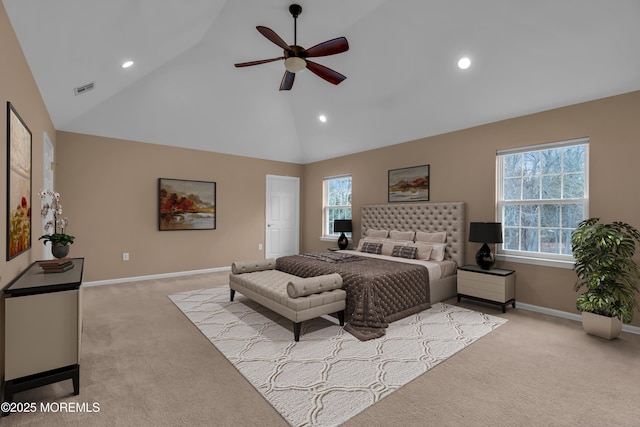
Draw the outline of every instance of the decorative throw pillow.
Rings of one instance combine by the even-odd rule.
[[[387,238],[388,234],[388,230],[384,230],[368,229],[366,235],[368,236],[366,237],[383,238]]]
[[[393,249],[392,254],[391,256],[412,259],[416,259],[417,247],[413,246],[408,246],[396,245]]]
[[[396,240],[388,239],[383,239],[381,242],[383,246],[382,247],[381,253],[382,255],[391,256],[393,251],[393,249],[396,245],[403,246],[413,243],[414,242]]]
[[[405,231],[391,230],[390,233],[390,238],[396,240],[409,241],[413,241],[415,235],[415,231]]]
[[[366,242],[362,244],[361,252],[362,252],[374,254],[380,254],[381,252],[382,247],[382,243],[372,243]]]
[[[380,238],[376,238],[364,237],[359,240],[358,246],[356,250],[358,251],[362,251],[362,245],[365,243],[382,243],[387,239]]]
[[[416,231],[415,241],[418,242],[445,243],[446,241],[446,232],[428,232]]]

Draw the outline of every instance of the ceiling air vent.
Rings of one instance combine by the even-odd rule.
[[[74,87],[74,92],[76,96],[84,93],[94,89],[95,87],[95,82],[91,82],[91,83],[75,88]]]

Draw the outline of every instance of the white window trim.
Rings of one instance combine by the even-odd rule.
[[[498,222],[503,222],[502,215],[502,207],[504,204],[502,200],[503,183],[502,170],[500,160],[501,156],[520,153],[558,148],[577,145],[587,145],[585,157],[585,197],[581,200],[584,200],[584,219],[589,218],[589,146],[589,137],[583,137],[570,140],[561,141],[511,149],[497,150],[496,155],[497,190],[496,195],[497,202],[496,205],[496,217]],[[504,250],[498,245],[495,256],[496,260],[535,265],[554,267],[568,269],[573,269],[576,259],[571,255],[531,253],[520,251]],[[576,203],[569,199],[556,200],[544,199],[543,203]]]
[[[567,269],[573,269],[575,262],[574,258],[564,260],[556,259],[537,258],[532,256],[528,256],[512,255],[501,253],[495,254],[495,259],[500,261],[504,261],[518,263],[560,268]]]
[[[327,202],[326,198],[327,194],[326,184],[327,180],[349,177],[352,179],[352,186],[353,184],[353,179],[352,174],[348,173],[347,174],[343,174],[323,177],[323,184],[322,215],[322,235],[319,239],[322,241],[333,242],[337,242],[339,236],[329,235],[325,234],[326,229],[327,213],[328,208],[326,204]],[[352,233],[346,233],[347,237],[350,238],[352,237]],[[353,209],[352,205],[348,206],[351,208],[353,214]]]

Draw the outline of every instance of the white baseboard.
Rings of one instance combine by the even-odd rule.
[[[540,313],[563,318],[577,321],[581,321],[581,315],[548,308],[533,305],[519,302],[517,302],[516,307],[522,309]],[[640,327],[638,327],[626,324],[622,324],[622,330],[628,332],[636,334],[640,334]]]
[[[113,279],[103,280],[97,281],[83,282],[83,286],[87,287],[90,286],[94,286],[132,282],[149,280],[182,276],[217,272],[230,271],[232,267],[224,267],[187,271],[166,273],[160,274]]]

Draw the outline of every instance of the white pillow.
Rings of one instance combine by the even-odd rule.
[[[433,244],[429,244],[417,242],[418,243],[412,243],[407,246],[417,247],[416,259],[422,260],[426,261],[431,259],[431,257],[433,249]]]
[[[405,231],[391,230],[390,233],[390,238],[395,240],[408,241],[413,241],[415,236],[415,232],[413,231]]]
[[[418,242],[445,243],[446,241],[446,232],[430,232],[416,231],[415,241]]]
[[[422,246],[431,248],[430,260],[437,261],[443,261],[445,252],[445,243],[427,243],[421,242],[419,243],[415,243]]]
[[[366,235],[367,237],[380,238],[387,238],[389,232],[388,230],[384,230],[368,229]]]

